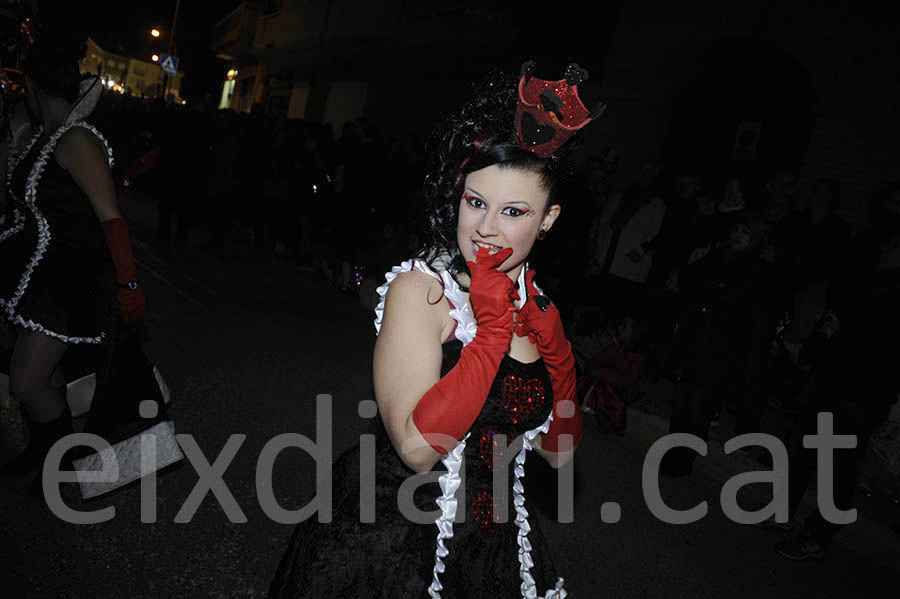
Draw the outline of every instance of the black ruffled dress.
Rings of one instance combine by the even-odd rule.
[[[356,446],[337,459],[333,468],[333,520],[320,524],[314,515],[297,525],[268,592],[271,598],[311,599],[338,598],[394,599],[412,597],[441,597],[445,599],[512,599],[519,597],[562,599],[568,595],[552,564],[550,551],[534,516],[529,516],[520,479],[524,474],[526,450],[521,446],[548,427],[553,401],[550,379],[542,360],[526,364],[504,357],[483,408],[466,438],[425,477],[440,474],[440,482],[421,482],[412,498],[416,508],[433,516],[422,524],[409,521],[398,508],[398,492],[402,483],[416,474],[401,461],[382,426],[376,438],[375,475],[375,523],[360,523],[360,448]],[[494,435],[507,435],[507,512],[498,509],[492,489]],[[453,312],[458,320],[457,338],[443,345],[442,377],[458,361],[466,333],[473,332],[473,324]],[[462,482],[464,491],[458,491],[459,502],[450,500]],[[393,271],[409,270],[408,262]],[[454,302],[446,286],[447,298]],[[384,296],[387,286],[378,290]],[[460,473],[454,483],[454,470]]]
[[[75,126],[87,127],[105,144],[103,137],[90,125],[80,122],[64,125],[42,145],[37,144],[37,134],[21,155],[11,155],[7,178],[8,206],[0,232],[0,315],[14,325],[40,332],[68,343],[100,344],[105,338],[114,318],[115,294],[113,269],[101,226],[86,195],[54,158],[53,151],[62,134]]]

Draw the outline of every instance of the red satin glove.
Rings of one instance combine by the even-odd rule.
[[[507,248],[489,256],[487,250],[480,249],[474,262],[467,262],[471,273],[470,300],[478,326],[475,338],[462,349],[458,363],[422,396],[412,413],[413,421],[417,429],[434,449],[443,454],[448,453],[470,428],[480,413],[497,373],[500,364],[509,347],[512,336],[513,316],[518,295],[509,276],[497,268],[512,254],[512,248]]]
[[[130,325],[140,321],[148,311],[146,299],[137,279],[137,270],[134,262],[131,242],[127,226],[124,220],[120,218],[114,218],[106,221],[102,224],[106,240],[114,265],[118,288],[117,297],[120,313],[125,324]]]
[[[533,285],[534,270],[529,269],[526,274],[526,287],[528,299],[518,314],[514,330],[519,337],[528,336],[531,341],[535,343],[550,375],[554,399],[553,418],[548,431],[542,438],[542,448],[552,452],[574,449],[580,442],[583,432],[583,422],[581,411],[576,408],[576,381],[575,362],[570,343],[566,338],[558,309],[547,300],[541,304],[547,308],[543,311],[534,297],[542,296]],[[572,435],[572,447],[560,447],[560,435]]]

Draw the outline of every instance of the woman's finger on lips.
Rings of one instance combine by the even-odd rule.
[[[495,254],[490,254],[488,248],[480,247],[476,256],[476,263],[486,268],[493,268],[497,267],[513,253],[513,248],[508,247],[496,252]]]

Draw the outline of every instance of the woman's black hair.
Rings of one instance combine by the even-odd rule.
[[[504,169],[513,169],[537,173],[549,195],[547,209],[554,204],[559,204],[559,189],[566,173],[565,145],[550,158],[543,158],[519,145],[515,137],[514,120],[518,94],[518,78],[494,70],[476,85],[472,96],[458,111],[447,118],[433,132],[426,146],[427,162],[423,193],[424,224],[423,247],[418,256],[433,268],[437,268],[435,262],[440,257],[443,262],[440,267],[449,270],[454,276],[468,270],[458,246],[457,237],[458,211],[465,178],[470,173],[494,165]]]
[[[78,61],[86,54],[86,37],[79,33],[60,31],[58,27],[45,27],[34,44],[28,47],[25,53],[23,67],[25,75],[31,79],[40,90],[51,96],[60,97],[71,103],[79,97],[79,86],[82,78]]]

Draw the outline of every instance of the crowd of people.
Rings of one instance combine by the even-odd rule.
[[[647,164],[639,181],[620,190],[601,175],[595,214],[590,222],[583,283],[596,289],[597,302],[577,307],[572,321],[583,346],[585,389],[602,389],[585,408],[597,413],[599,422],[615,425],[623,407],[642,380],[668,379],[675,384],[669,432],[694,434],[705,440],[727,412],[732,428],[726,437],[765,430],[763,416],[772,411],[787,417],[788,427],[765,431],[780,435],[790,452],[790,522],[778,523],[772,518],[762,525],[796,533],[779,546],[779,553],[793,559],[819,558],[839,528],[815,513],[802,526],[794,520],[815,468],[814,451],[803,447],[803,435],[816,434],[818,412],[833,412],[835,434],[855,434],[859,443],[854,451],[835,452],[835,504],[842,509],[850,508],[870,437],[885,423],[900,389],[889,348],[900,331],[896,309],[900,294],[900,186],[892,182],[873,194],[865,221],[841,218],[840,186],[835,180],[818,179],[805,192],[791,169],[774,170],[762,176],[745,170],[710,177],[698,169],[666,173],[659,165]],[[691,473],[695,451],[678,447],[664,456],[662,474],[679,477]],[[742,452],[771,466],[769,452],[747,448]]]
[[[199,230],[218,256],[228,261],[249,251],[257,259],[290,261],[323,274],[344,291],[357,294],[361,281],[415,244],[415,190],[423,176],[420,147],[422,142],[411,135],[390,138],[365,118],[346,122],[337,140],[331,126],[276,116],[257,109],[248,114],[125,97],[113,97],[101,115],[118,137],[112,141],[126,157],[120,174],[125,184],[155,202],[158,216],[156,239],[163,254],[172,255],[185,251],[194,232]]]

